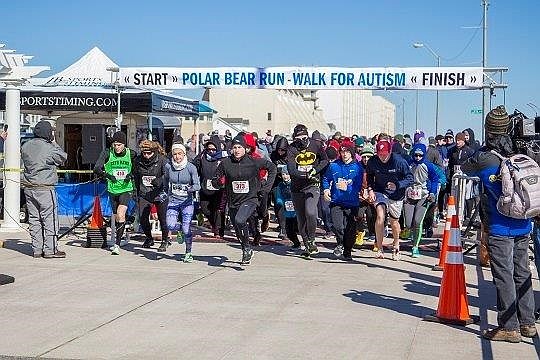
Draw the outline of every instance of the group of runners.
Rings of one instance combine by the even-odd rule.
[[[412,137],[399,134],[393,137],[383,133],[370,138],[356,135],[345,137],[337,133],[329,139],[315,130],[310,134],[306,126],[298,124],[289,138],[277,135],[259,139],[257,134],[241,132],[231,139],[214,135],[206,139],[199,154],[193,153],[192,146],[185,146],[181,141],[173,143],[168,156],[159,143],[147,140],[141,141],[137,152],[128,148],[126,134],[117,131],[112,137],[110,147],[103,151],[94,168],[94,172],[106,180],[116,221],[116,242],[111,249],[112,254],[119,255],[124,233],[129,202],[135,198],[141,227],[146,237],[142,247],[151,248],[154,244],[150,220],[151,208],[161,224],[161,242],[157,251],[166,252],[173,235],[180,244],[185,243],[186,251],[182,261],[192,262],[192,220],[206,218],[215,237],[224,237],[227,225],[231,223],[242,248],[242,264],[249,264],[253,256],[253,247],[259,246],[264,232],[268,230],[271,217],[268,209],[273,207],[279,239],[290,239],[292,248],[301,249],[306,258],[317,253],[316,230],[320,226],[325,230],[324,237],[335,236],[336,242],[334,254],[345,260],[351,260],[353,245],[369,237],[373,238],[375,258],[385,258],[383,243],[388,223],[393,237],[392,260],[401,260],[400,237],[413,242],[412,256],[420,256],[419,245],[423,236],[430,236],[437,204],[444,206],[444,186],[456,165],[465,160],[469,144],[475,145],[472,130],[456,134],[456,145],[451,129],[443,136],[428,139],[421,130]]]

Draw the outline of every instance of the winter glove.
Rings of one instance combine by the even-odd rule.
[[[115,182],[117,181],[116,177],[114,175],[107,173],[105,173],[104,176],[104,178],[108,180],[108,181]]]
[[[331,200],[331,194],[330,189],[324,189],[323,196],[324,194],[324,200],[328,202],[332,201]]]
[[[124,179],[124,182],[128,182],[132,180],[133,179],[133,175],[130,173],[128,173]]]

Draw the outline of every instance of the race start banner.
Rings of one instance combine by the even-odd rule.
[[[231,88],[290,89],[310,89],[314,90],[333,89],[384,90],[450,90],[481,89],[483,85],[483,67],[456,67],[374,68],[316,67],[269,67],[265,68],[249,67],[184,68],[138,67],[119,68],[119,85],[125,87],[132,87],[152,89]]]

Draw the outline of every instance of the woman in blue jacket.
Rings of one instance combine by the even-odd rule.
[[[352,142],[345,142],[341,144],[340,152],[341,158],[330,164],[323,178],[324,199],[330,202],[330,208],[334,232],[336,236],[337,245],[333,253],[337,256],[342,256],[346,260],[352,260],[351,252],[355,241],[356,231],[356,217],[358,213],[359,203],[359,195],[362,184],[364,170],[355,159],[355,148]]]
[[[440,181],[439,174],[435,168],[435,165],[425,159],[427,152],[426,146],[420,143],[416,143],[411,150],[412,159],[411,170],[414,180],[413,184],[406,189],[406,193],[403,211],[405,226],[413,231],[412,238],[413,244],[412,253],[412,257],[419,257],[420,255],[418,247],[421,239],[423,230],[422,225],[426,212],[435,201]]]

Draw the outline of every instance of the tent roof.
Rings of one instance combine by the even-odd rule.
[[[30,81],[33,85],[50,86],[99,86],[110,85],[114,80],[112,72],[106,70],[109,67],[118,67],[118,65],[114,62],[104,53],[98,47],[94,47],[77,61],[65,69],[47,78],[34,78]]]

